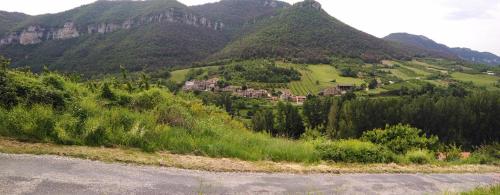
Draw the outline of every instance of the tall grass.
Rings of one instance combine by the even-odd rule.
[[[75,83],[55,74],[47,74],[42,76],[26,75],[16,71],[9,79],[19,87],[28,89],[34,93],[38,93],[37,89],[47,89],[52,91],[56,94],[72,94],[58,97],[62,101],[55,104],[47,104],[41,99],[25,105],[22,100],[17,106],[10,109],[0,108],[0,135],[17,138],[22,140],[68,144],[116,147],[136,147],[148,151],[167,150],[174,153],[185,154],[192,154],[216,157],[227,157],[255,161],[262,160],[304,162],[315,162],[319,160],[319,156],[315,152],[314,146],[304,141],[293,141],[272,137],[266,134],[256,133],[247,130],[242,123],[234,120],[219,108],[204,105],[197,99],[185,94],[177,96],[161,88],[153,88],[149,90],[137,90],[131,93],[127,91],[119,84],[108,84],[90,88],[86,85]]]

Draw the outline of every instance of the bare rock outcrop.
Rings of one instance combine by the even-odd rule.
[[[14,32],[7,35],[0,39],[0,46],[13,44],[17,43],[23,45],[37,44],[43,41],[52,40],[61,40],[75,38],[85,35],[110,33],[124,29],[130,29],[135,27],[139,27],[143,25],[157,23],[180,23],[202,28],[206,28],[217,31],[222,31],[225,25],[221,22],[209,20],[208,18],[190,13],[184,11],[176,8],[172,8],[164,12],[135,18],[128,19],[122,22],[114,23],[102,23],[92,24],[85,26],[79,26],[73,22],[70,21],[65,23],[62,27],[43,27],[39,25],[32,25],[20,32]]]

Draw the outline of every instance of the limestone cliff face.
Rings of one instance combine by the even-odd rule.
[[[44,36],[44,33],[45,29],[34,25],[29,27],[20,34],[19,40],[20,44],[26,45],[31,44],[36,44],[41,42]]]
[[[212,30],[221,31],[224,27],[224,23],[210,20],[205,17],[182,11],[175,8],[172,8],[164,12],[141,17],[128,19],[120,23],[104,23],[92,24],[85,26],[79,26],[73,22],[67,22],[61,27],[43,27],[39,25],[32,25],[22,31],[9,34],[0,39],[0,46],[14,44],[18,43],[24,45],[37,44],[43,41],[52,40],[61,40],[75,38],[85,35],[109,33],[124,29],[130,29],[135,27],[139,27],[143,25],[157,23],[180,23],[202,28],[207,28]]]
[[[57,30],[55,32],[52,36],[52,39],[57,40],[62,39],[66,39],[75,38],[80,36],[80,34],[77,29],[74,23],[72,22],[68,22],[64,24],[64,27]]]

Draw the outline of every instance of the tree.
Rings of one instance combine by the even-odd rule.
[[[150,89],[149,78],[145,73],[142,73],[141,76],[142,80],[141,81],[142,86],[145,90],[149,90]]]
[[[128,72],[124,66],[122,65],[120,65],[120,69],[122,76],[123,80],[127,80]]]
[[[113,100],[115,99],[115,95],[112,91],[110,87],[109,83],[104,83],[103,87],[102,85],[101,93],[101,97],[109,100]]]
[[[322,124],[322,113],[320,108],[322,107],[321,100],[317,97],[311,96],[304,102],[303,107],[303,113],[307,121],[310,128],[314,129],[320,125]]]
[[[253,128],[255,131],[262,132],[260,131],[273,132],[274,130],[274,115],[272,111],[273,110],[266,109],[264,110],[260,110],[256,112],[252,119]]]
[[[378,84],[378,81],[376,79],[372,79],[369,84],[368,87],[369,89],[373,89],[377,88]]]
[[[339,124],[339,114],[341,106],[340,102],[336,99],[337,100],[334,100],[330,108],[330,110],[328,114],[328,120],[326,132],[326,135],[332,139],[338,138],[339,136],[338,130]]]
[[[5,72],[7,71],[7,69],[11,62],[11,60],[6,58],[5,57],[0,55],[0,71]]]
[[[278,105],[277,124],[277,131],[275,135],[281,136],[285,136],[296,139],[300,137],[305,131],[305,126],[304,128],[303,120],[297,108],[295,107],[291,104],[290,103],[284,104],[280,102]]]

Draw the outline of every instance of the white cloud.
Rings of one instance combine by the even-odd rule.
[[[448,16],[449,19],[459,20],[472,19],[483,19],[492,18],[493,12],[498,11],[498,6],[500,5],[500,1],[496,0],[444,0],[444,4],[449,7],[453,9],[453,10]]]

